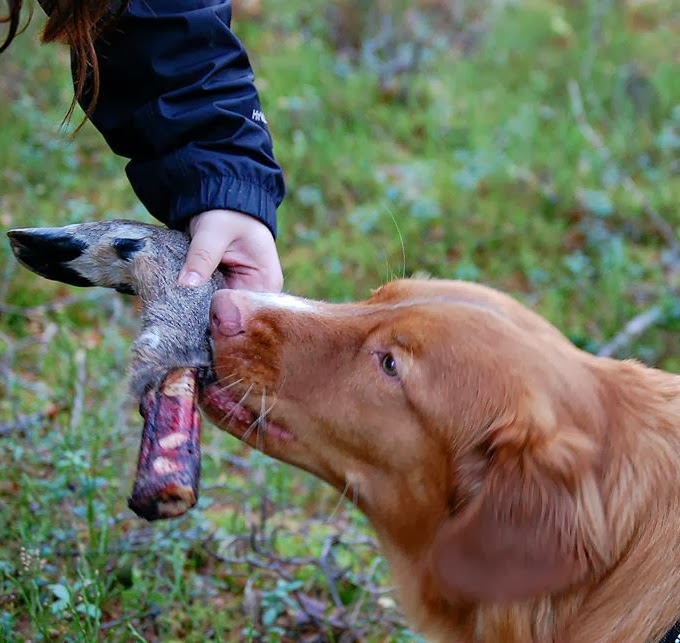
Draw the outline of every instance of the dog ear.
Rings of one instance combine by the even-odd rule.
[[[550,435],[530,433],[514,424],[501,423],[491,429],[485,455],[485,471],[477,492],[457,514],[446,520],[437,532],[430,551],[430,569],[440,592],[448,600],[516,601],[548,593],[557,593],[584,579],[603,557],[606,545],[605,524],[601,498],[594,474],[595,446],[583,432],[569,427],[556,430]]]

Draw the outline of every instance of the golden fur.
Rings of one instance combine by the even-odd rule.
[[[428,637],[446,642],[656,642],[680,615],[680,377],[632,362],[599,358],[579,350],[545,320],[506,295],[482,286],[464,282],[403,280],[386,284],[364,303],[276,305],[276,298],[238,291],[217,291],[212,304],[213,336],[219,382],[207,390],[203,407],[232,434],[242,437],[263,406],[271,407],[263,432],[251,431],[246,440],[278,459],[309,471],[342,491],[349,483],[357,504],[372,523],[392,571],[406,616]],[[247,411],[224,416],[251,386]]]

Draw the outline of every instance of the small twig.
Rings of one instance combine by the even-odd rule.
[[[355,603],[350,616],[350,620],[354,625],[358,619],[367,596],[371,596],[373,595],[369,588],[362,587],[362,592],[359,598]],[[366,576],[367,579],[372,579],[378,566],[382,563],[382,559],[380,557],[376,557],[369,567]]]
[[[599,349],[598,356],[609,357],[615,354],[623,347],[629,344],[635,339],[641,335],[648,329],[656,324],[662,318],[663,312],[661,307],[657,305],[650,308],[637,315],[630,320],[619,333],[616,334],[612,339]]]
[[[133,621],[141,621],[150,618],[156,618],[161,614],[160,610],[157,606],[153,606],[149,611],[118,618],[101,624],[100,629],[101,631],[105,631]]]
[[[78,349],[75,354],[76,375],[75,382],[75,389],[72,407],[70,428],[73,430],[81,423],[84,403],[84,395],[86,384],[86,355],[84,349]]]
[[[34,381],[21,376],[1,362],[0,363],[0,373],[2,386],[0,386],[0,398],[4,390],[8,391],[13,387],[17,387],[43,397],[48,397],[52,390],[44,381]]]
[[[49,404],[47,409],[42,411],[20,417],[10,422],[0,424],[0,438],[15,432],[24,433],[28,431],[31,427],[41,424],[45,420],[54,418],[60,412],[68,408],[67,404],[63,402]]]
[[[209,457],[221,460],[223,461],[231,467],[237,468],[243,471],[249,471],[251,467],[250,463],[245,458],[212,448],[209,445],[202,448],[203,453]]]
[[[321,554],[318,560],[318,564],[325,576],[331,597],[335,605],[339,609],[343,609],[344,607],[336,586],[334,577],[338,576],[337,572],[334,574],[329,561],[329,556],[331,555],[333,547],[337,545],[339,541],[338,536],[332,535],[325,539]]]
[[[623,187],[636,201],[650,221],[669,246],[676,257],[680,256],[680,243],[673,228],[653,206],[628,174],[617,168],[622,178]],[[603,161],[612,162],[612,155],[602,138],[588,122],[579,85],[575,80],[569,80],[568,89],[572,113],[584,138],[593,146]]]
[[[334,571],[331,567],[330,557],[334,547],[340,543],[339,537],[335,535],[327,537],[324,543],[321,555],[318,560],[318,565],[323,572],[326,579],[330,595],[344,625],[347,630],[357,641],[361,638],[354,628],[354,620],[348,612],[341,599],[336,584],[336,579],[341,578],[343,574],[337,570]]]

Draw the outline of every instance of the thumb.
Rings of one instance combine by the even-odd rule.
[[[230,235],[217,235],[210,231],[210,226],[199,226],[195,231],[189,247],[185,263],[180,273],[178,281],[179,285],[190,287],[201,285],[209,280],[221,261],[226,250],[233,240]]]

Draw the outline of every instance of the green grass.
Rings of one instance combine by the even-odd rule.
[[[463,16],[407,14],[394,2],[394,31],[371,58],[360,43],[380,30],[380,15],[356,10],[359,0],[342,0],[331,13],[322,2],[270,0],[262,16],[233,23],[251,54],[278,157],[287,174],[288,196],[280,212],[280,248],[288,292],[335,300],[358,299],[389,278],[418,272],[478,280],[509,291],[546,316],[577,343],[593,351],[619,332],[629,319],[652,305],[663,306],[662,319],[620,353],[678,372],[678,258],[647,214],[653,208],[676,232],[680,223],[680,49],[671,1],[632,3],[585,0],[570,7],[551,0],[463,3]],[[349,619],[362,640],[413,641],[388,591],[390,580],[364,519],[313,478],[244,449],[232,438],[207,426],[204,432],[203,489],[199,508],[176,522],[148,525],[135,519],[126,506],[136,460],[141,423],[127,389],[125,374],[137,321],[130,299],[48,283],[17,267],[5,242],[0,243],[0,630],[0,640],[134,641],[297,640],[314,631],[324,640],[339,641]],[[58,225],[97,218],[129,217],[148,220],[124,178],[124,161],[113,157],[90,126],[72,140],[58,128],[71,98],[66,51],[37,45],[37,20],[0,63],[0,153],[0,226]],[[587,121],[604,142],[604,151],[586,140],[567,87],[578,87]],[[386,77],[384,62],[421,51],[416,67]],[[341,539],[328,556],[336,573],[325,572],[322,554],[334,537]],[[318,622],[296,626],[301,601]]]

